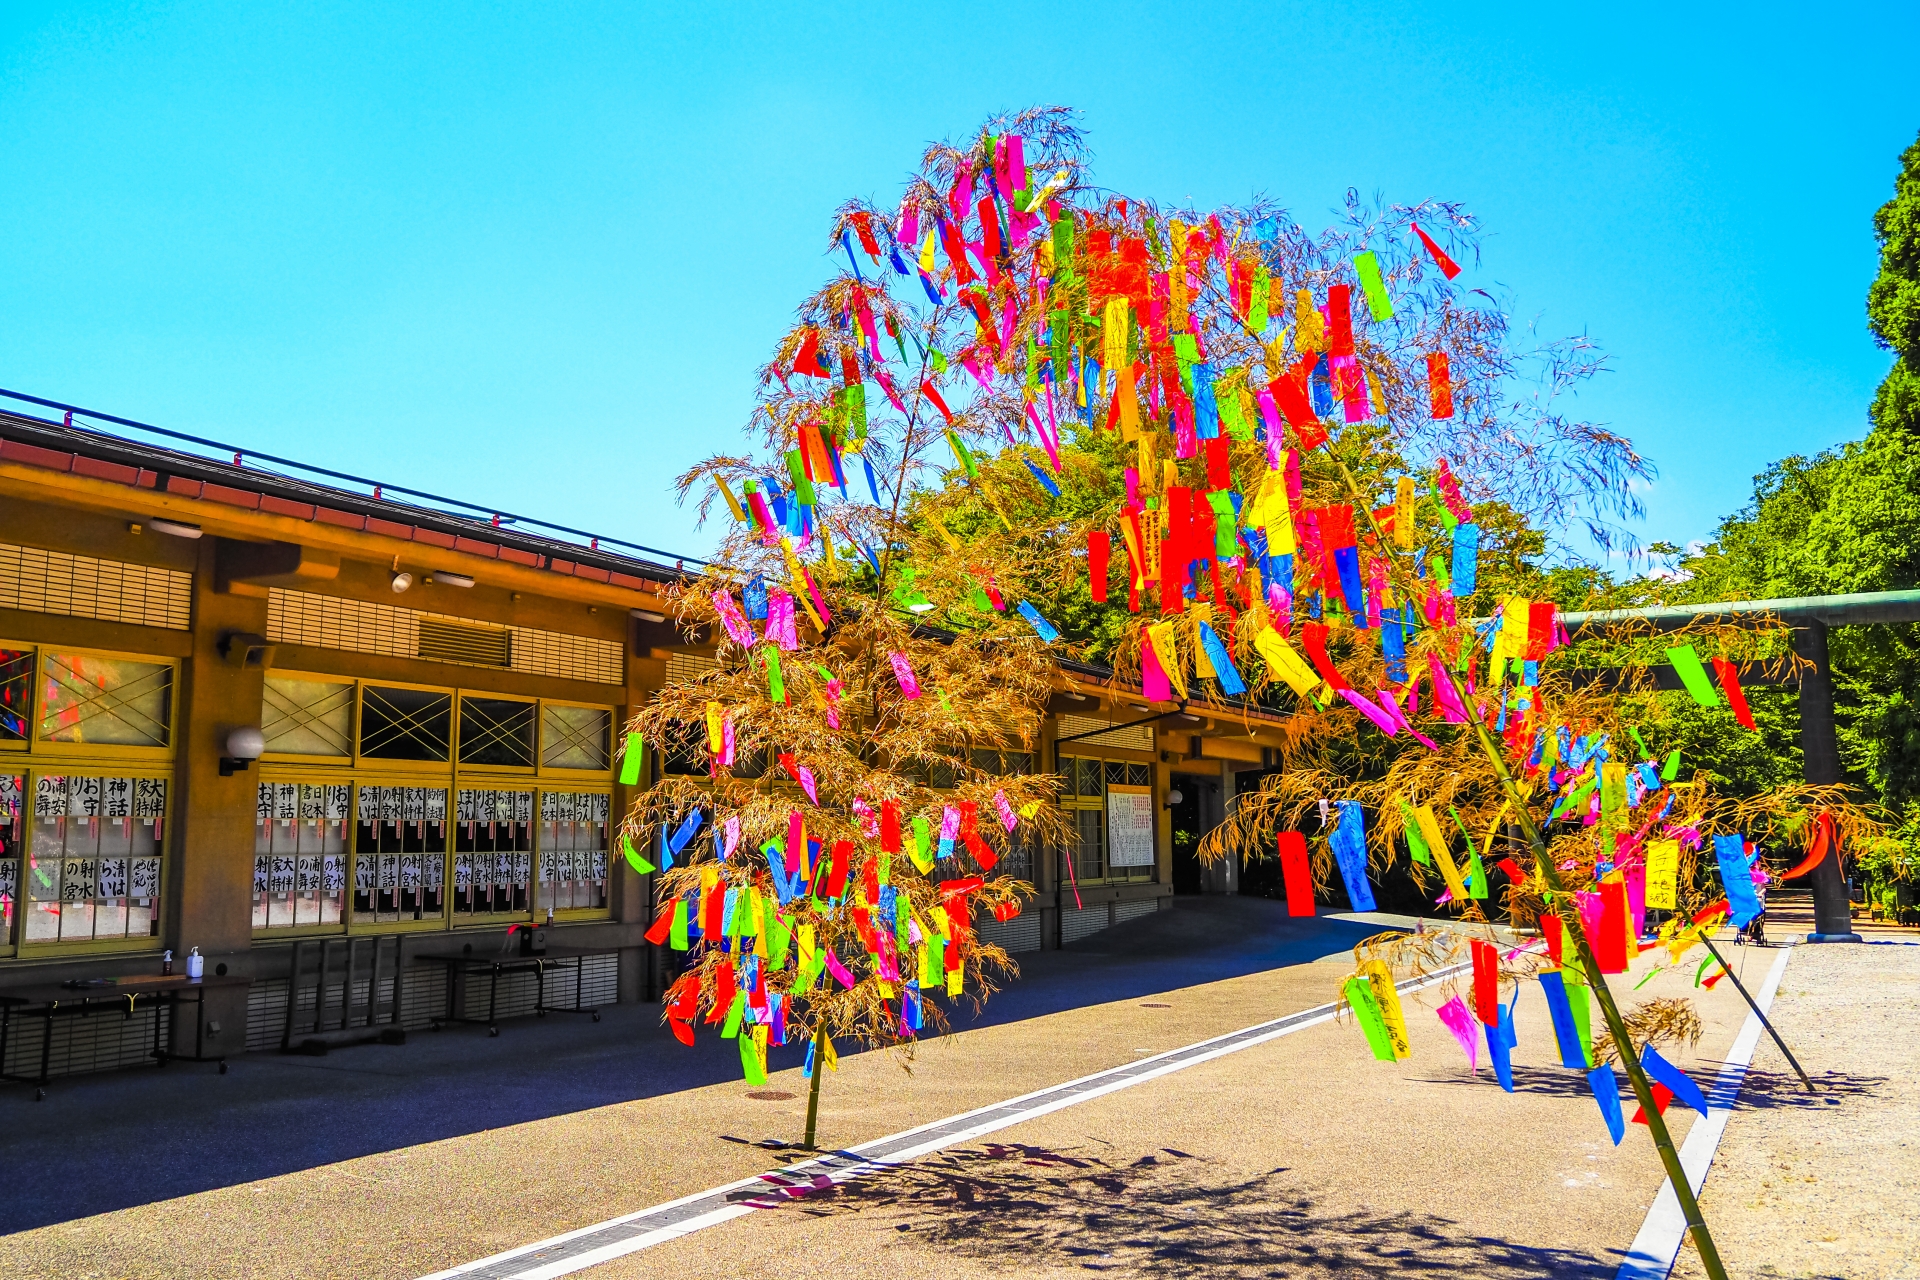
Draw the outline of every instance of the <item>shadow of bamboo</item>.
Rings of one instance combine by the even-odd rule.
[[[1748,1068],[1734,1110],[1823,1109],[1877,1096],[1889,1077],[1859,1075],[1838,1071],[1812,1074],[1819,1091],[1809,1095],[1793,1073]],[[1511,1069],[1516,1094],[1591,1099],[1591,1090],[1585,1074],[1569,1069],[1516,1065]],[[1414,1078],[1417,1083],[1443,1086],[1483,1088],[1497,1092],[1501,1090],[1490,1068],[1484,1066],[1476,1075],[1461,1071]],[[1714,1059],[1698,1059],[1688,1063],[1688,1074],[1711,1099],[1717,1076],[1727,1064]],[[1620,1096],[1630,1115],[1636,1102],[1627,1079],[1616,1067]]]
[[[1083,1152],[991,1143],[950,1151],[859,1180],[766,1207],[816,1216],[867,1214],[926,1248],[984,1268],[1014,1255],[1092,1270],[1144,1276],[1441,1275],[1488,1277],[1611,1277],[1621,1259],[1556,1248],[1530,1246],[1471,1232],[1444,1216],[1413,1212],[1379,1213],[1321,1205],[1278,1169],[1253,1177],[1222,1181],[1214,1162],[1168,1148],[1121,1166]]]

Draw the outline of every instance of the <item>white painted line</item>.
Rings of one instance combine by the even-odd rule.
[[[425,1276],[419,1280],[552,1280],[835,1185],[855,1179],[948,1147],[1231,1054],[1333,1020],[1338,1006],[1326,1004],[919,1126],[849,1149],[703,1191]],[[1462,963],[1395,986],[1408,993],[1446,980],[1470,967]],[[593,1236],[605,1236],[603,1245],[586,1243]],[[767,1192],[757,1196],[742,1194],[754,1190]],[[650,1231],[641,1224],[659,1222]]]
[[[1708,1101],[1708,1117],[1694,1122],[1680,1152],[1681,1165],[1695,1196],[1699,1194],[1742,1087],[1763,1029],[1759,1016],[1750,1012],[1717,1078]],[[1671,1182],[1665,1181],[1614,1280],[1662,1280],[1669,1275],[1688,1227]],[[1782,949],[1754,998],[1761,1011],[1769,1010],[1793,950],[1791,945]]]

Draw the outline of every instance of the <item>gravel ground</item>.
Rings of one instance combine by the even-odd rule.
[[[1776,1046],[1765,1035],[1704,1187],[1701,1206],[1726,1268],[1733,1276],[1911,1280],[1920,1273],[1920,1095],[1920,945],[1895,940],[1892,932],[1866,931],[1887,941],[1795,947],[1770,1017],[1823,1094],[1810,1099]],[[1690,1280],[1705,1274],[1689,1241],[1672,1275]],[[1746,965],[1749,983],[1764,974],[1768,951],[1756,951]]]

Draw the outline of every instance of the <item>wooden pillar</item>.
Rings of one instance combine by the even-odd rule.
[[[1800,735],[1804,764],[1804,778],[1809,784],[1832,785],[1842,780],[1835,727],[1833,687],[1829,662],[1828,628],[1825,622],[1815,621],[1792,631],[1795,654],[1813,663],[1812,670],[1803,670],[1799,697]],[[1808,942],[1862,941],[1852,929],[1848,888],[1838,856],[1825,858],[1809,876],[1814,900],[1815,931],[1807,935]]]

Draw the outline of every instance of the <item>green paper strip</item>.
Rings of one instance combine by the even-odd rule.
[[[1594,1066],[1591,1027],[1591,992],[1577,966],[1562,967],[1569,1004],[1588,1068]]]
[[[787,701],[779,655],[778,647],[770,644],[765,649],[770,701],[783,704]]]
[[[1720,706],[1720,700],[1692,646],[1683,646],[1666,649],[1666,654],[1688,691],[1700,706],[1710,708]]]
[[[1676,778],[1681,759],[1681,753],[1680,749],[1675,749],[1670,755],[1661,772],[1661,779],[1666,782],[1671,782]]]
[[[1646,745],[1637,726],[1628,726],[1628,733],[1639,748],[1643,758],[1650,760],[1653,754]]]
[[[670,945],[672,949],[683,952],[689,949],[688,907],[685,899],[676,899],[674,906],[674,914],[670,932]]]
[[[1227,491],[1208,492],[1207,499],[1215,515],[1216,556],[1221,559],[1231,558],[1238,553],[1238,538],[1231,492]]]
[[[739,1038],[745,1004],[744,993],[736,993],[725,1019],[721,1034],[722,1038]],[[745,1038],[750,1040],[750,1036]]]
[[[619,783],[624,786],[634,786],[640,782],[644,761],[644,741],[640,733],[627,734]]]
[[[801,450],[795,449],[787,452],[786,460],[790,478],[793,483],[797,499],[803,506],[816,506],[816,496],[812,482],[807,476]]]
[[[1428,866],[1433,865],[1430,853],[1418,826],[1418,819],[1411,806],[1403,800],[1400,805],[1403,815],[1403,830],[1409,846],[1409,851],[1413,859],[1420,864]]]
[[[1488,882],[1480,854],[1469,847],[1468,884],[1470,899],[1485,900],[1488,896]]]
[[[1392,318],[1393,310],[1375,254],[1369,250],[1355,256],[1354,264],[1374,320],[1383,322]]]
[[[1353,976],[1346,981],[1343,990],[1377,1060],[1392,1062],[1396,1061],[1391,1040],[1368,979]]]
[[[945,434],[958,465],[962,468],[969,479],[977,478],[979,471],[977,463],[970,451],[957,434],[951,429],[947,429]]]
[[[743,1073],[746,1083],[751,1086],[764,1086],[768,1081],[760,1060],[757,1045],[752,1034],[738,1036]]]
[[[639,853],[626,834],[622,832],[620,839],[621,850],[628,864],[639,874],[653,873],[657,868]]]

